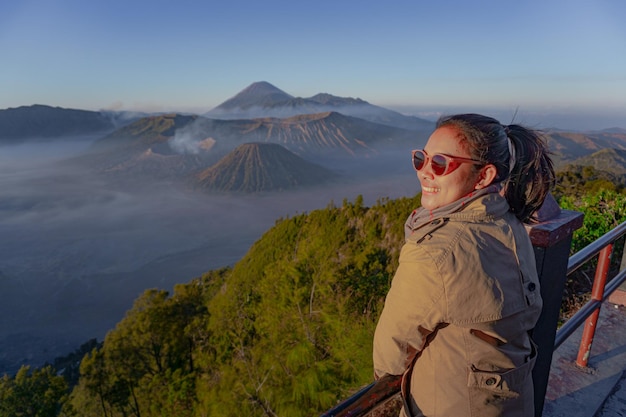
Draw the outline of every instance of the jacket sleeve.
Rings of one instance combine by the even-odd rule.
[[[447,310],[446,296],[440,273],[433,259],[424,247],[409,241],[402,248],[399,261],[399,265],[386,298],[384,307],[375,330],[373,352],[375,376],[380,377],[386,374],[399,375],[403,373],[416,355],[423,349],[428,335],[436,329],[437,325],[445,321]]]

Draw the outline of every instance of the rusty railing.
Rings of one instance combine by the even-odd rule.
[[[626,222],[624,222],[570,257],[568,264],[567,275],[569,276],[582,266],[598,255],[598,261],[592,286],[591,299],[586,303],[568,320],[560,327],[556,334],[554,349],[558,348],[585,321],[585,325],[576,363],[583,368],[587,365],[602,303],[626,280],[626,268],[622,268],[606,285],[609,269],[611,256],[614,248],[614,242],[626,234]]]

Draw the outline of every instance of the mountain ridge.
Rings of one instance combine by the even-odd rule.
[[[114,130],[115,125],[110,119],[98,112],[49,106],[38,104],[0,110],[0,141],[7,143],[19,143],[29,139],[46,139],[63,136],[91,135]]]
[[[590,154],[605,149],[626,149],[626,132],[623,133],[618,131],[570,132],[558,130],[548,130],[543,133],[549,148],[553,153],[553,158],[556,166],[558,167]]]
[[[590,166],[598,170],[607,170],[607,167],[612,168],[608,171],[621,176],[626,176],[626,149],[605,148],[593,153],[576,159],[570,162],[568,165],[573,166]]]

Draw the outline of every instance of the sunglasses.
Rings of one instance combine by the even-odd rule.
[[[422,170],[426,164],[430,161],[430,165],[434,175],[437,176],[444,176],[449,174],[458,168],[463,163],[471,163],[477,165],[482,165],[482,162],[468,158],[456,157],[443,154],[435,154],[430,156],[423,150],[412,150],[412,158],[413,166],[416,171]]]

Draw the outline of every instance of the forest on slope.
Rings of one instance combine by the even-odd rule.
[[[169,415],[173,416],[216,415],[224,416],[257,415],[306,416],[330,407],[340,398],[372,378],[370,346],[374,325],[397,262],[405,215],[418,205],[418,198],[384,201],[370,208],[363,207],[361,199],[287,219],[281,219],[252,247],[247,255],[231,269],[210,272],[189,283],[178,285],[170,298],[165,291],[148,290],[139,298],[123,320],[107,336],[101,349],[93,351],[81,364],[81,378],[68,404],[81,415]]]
[[[145,291],[114,329],[80,361],[80,378],[63,378],[51,366],[34,370],[24,367],[15,377],[6,375],[0,381],[0,415],[31,415],[104,417],[131,416],[309,416],[319,414],[372,380],[371,345],[374,328],[397,264],[398,254],[403,241],[403,225],[407,216],[419,203],[419,194],[414,197],[380,201],[371,207],[365,207],[361,198],[337,206],[331,202],[325,209],[278,220],[234,267],[208,272],[186,283],[177,285],[172,294],[157,288]],[[570,179],[566,195],[559,195],[560,207],[585,212],[584,225],[574,235],[573,250],[577,250],[626,219],[626,195],[596,172],[561,174]],[[574,303],[583,299],[581,282],[567,282]],[[592,175],[595,181],[590,189],[586,188]]]

